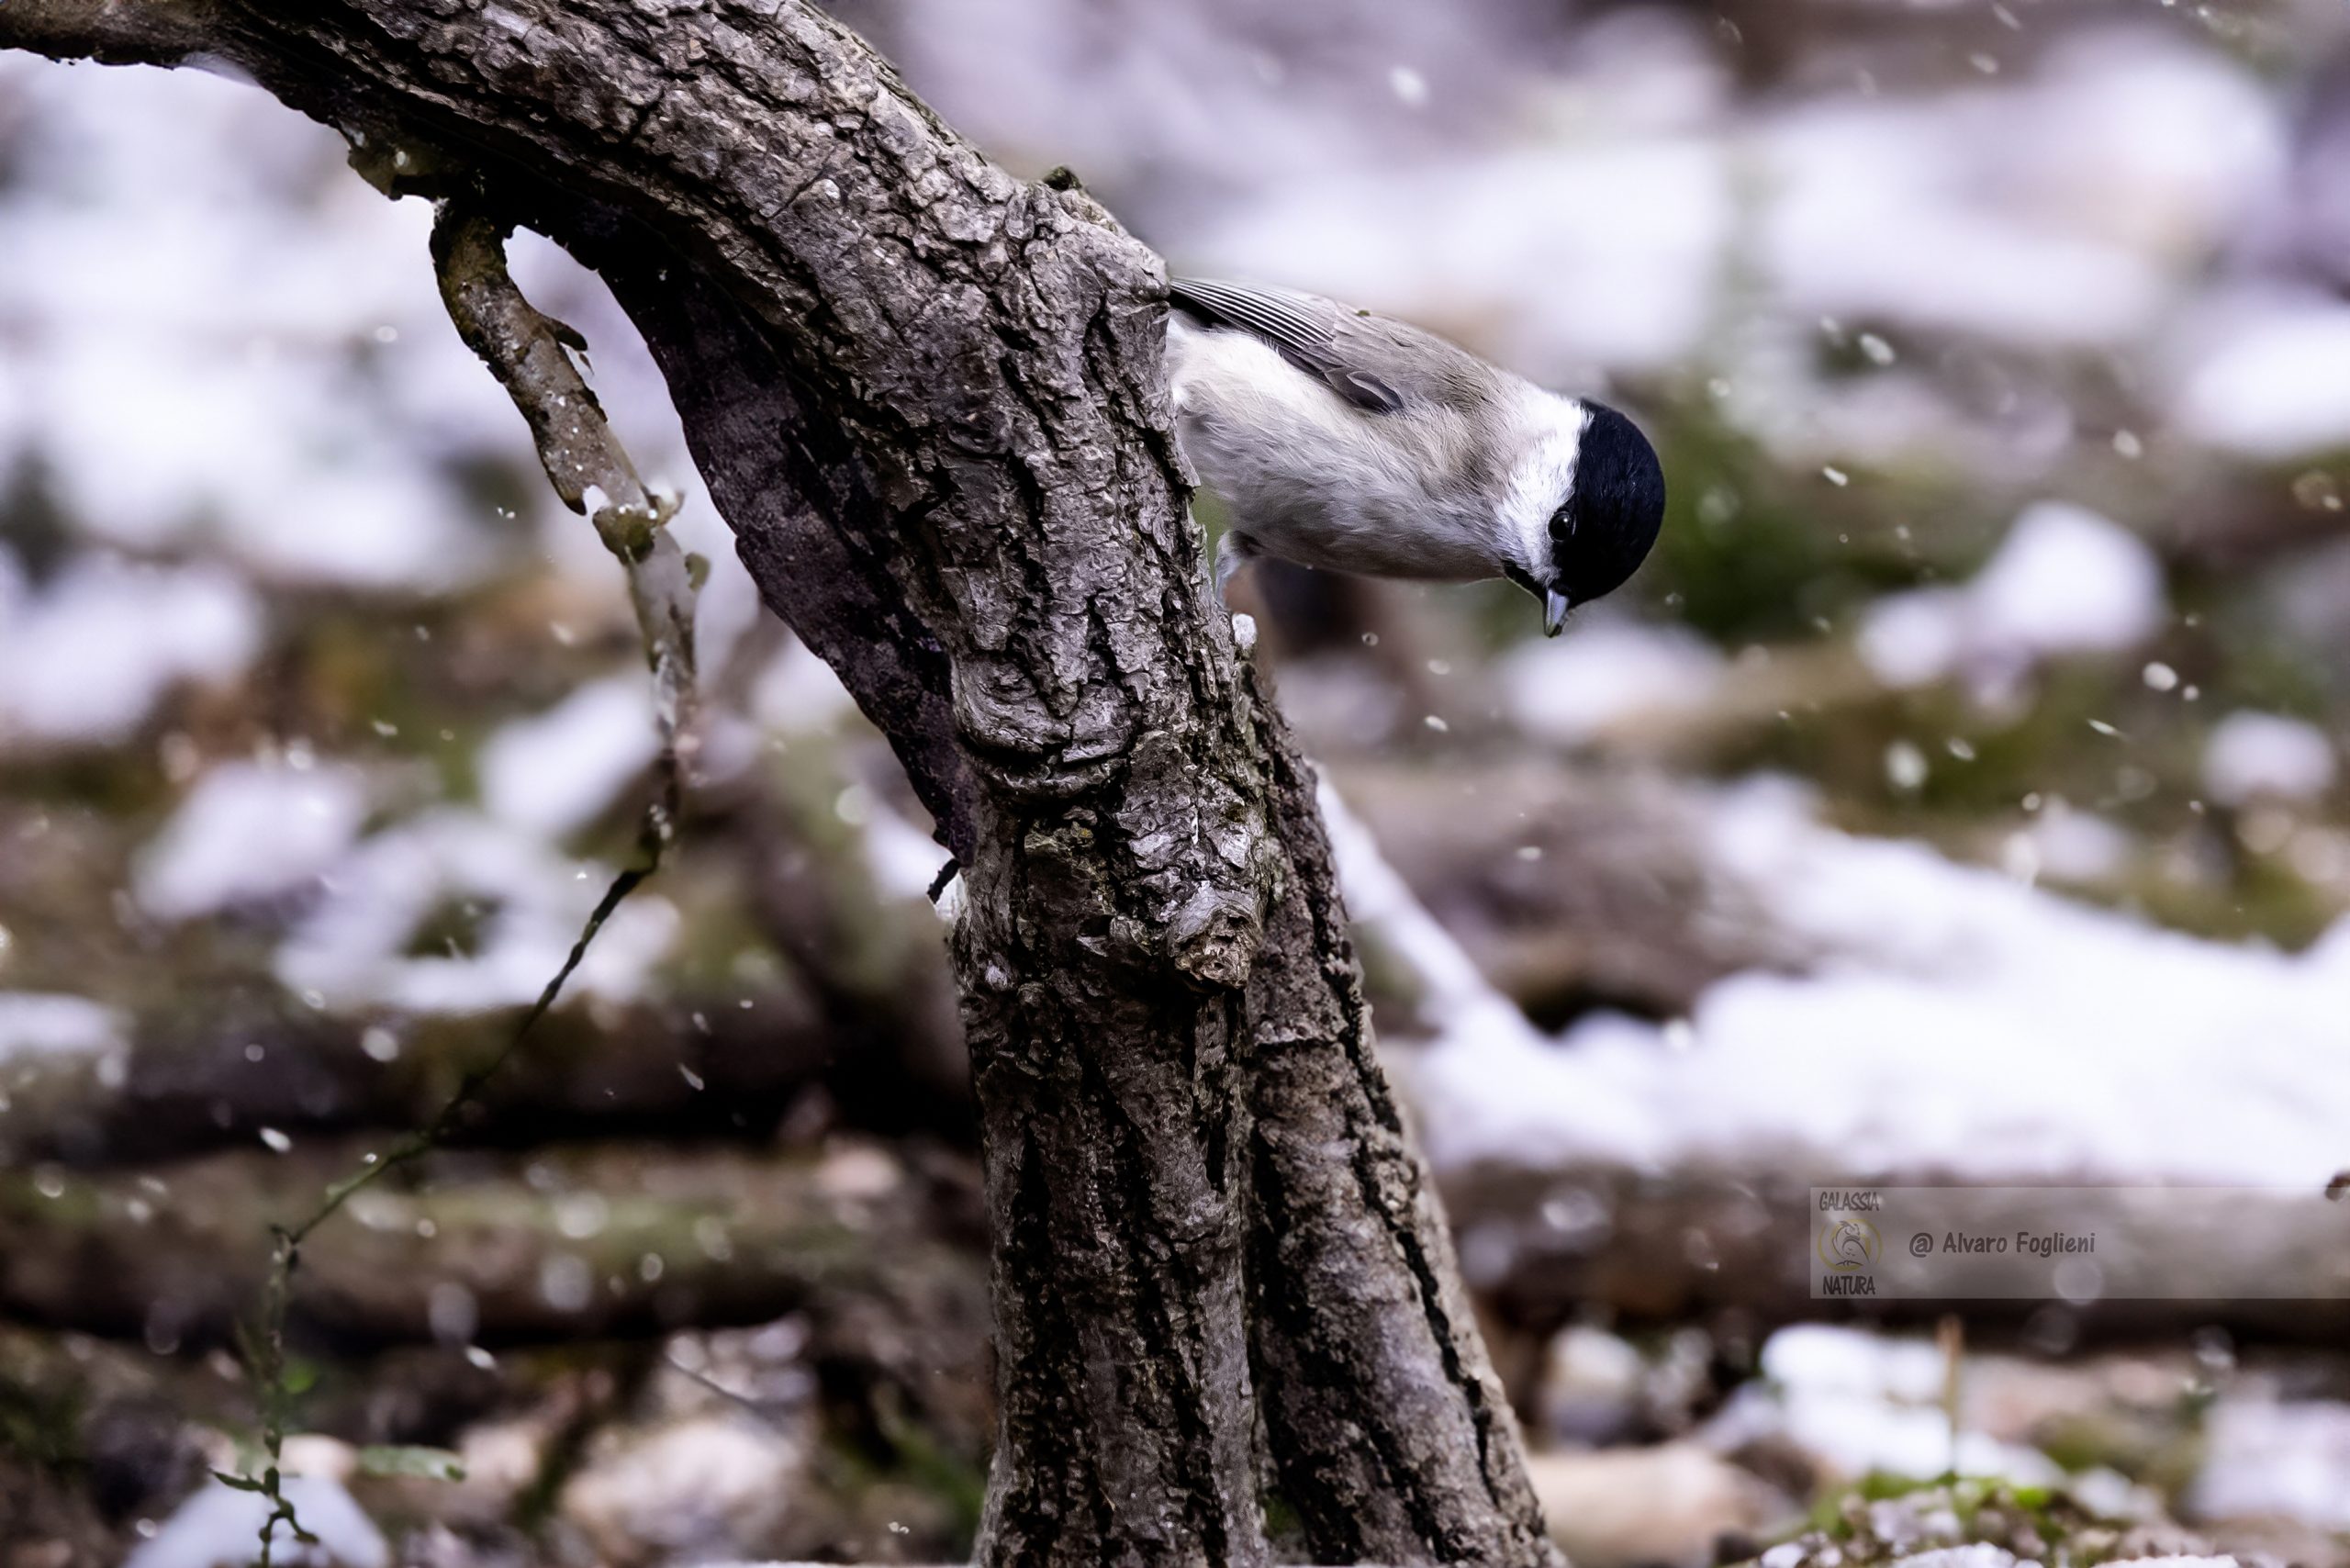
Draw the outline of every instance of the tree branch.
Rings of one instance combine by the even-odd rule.
[[[503,251],[509,230],[463,197],[443,202],[432,233],[431,254],[444,304],[460,336],[498,378],[527,421],[547,477],[566,507],[589,516],[603,542],[622,566],[654,684],[663,790],[649,824],[659,846],[673,841],[682,809],[682,787],[692,745],[696,682],[692,621],[700,563],[687,555],[666,527],[678,500],[648,491],[571,356],[588,347],[576,331],[532,308],[510,277]]]
[[[954,954],[980,1104],[993,1231],[1001,1427],[981,1560],[1022,1563],[1264,1562],[1254,1452],[1259,1377],[1268,1448],[1323,1561],[1550,1562],[1507,1419],[1453,1279],[1440,1217],[1376,1062],[1306,774],[1209,605],[1163,389],[1164,286],[1159,263],[1080,191],[1017,182],[955,136],[855,37],[800,0],[360,0],[67,3],[5,0],[0,41],[118,59],[217,55],[362,143],[435,148],[419,188],[477,190],[487,211],[543,229],[608,278],[671,380],[698,463],[766,598],[837,671],[892,742],[965,869]]]
[[[91,61],[104,63],[174,65],[199,59],[215,47],[222,33],[224,6],[212,0],[186,0],[178,4],[122,3],[118,0],[9,0],[5,17],[0,17],[0,46],[25,50],[61,61]]]

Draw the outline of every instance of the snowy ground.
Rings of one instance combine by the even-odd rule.
[[[1719,979],[1681,1019],[1583,1012],[1553,1036],[1494,989],[1335,795],[1325,797],[1354,916],[1412,971],[1429,1039],[1387,1031],[1438,1161],[1731,1168],[2318,1187],[2350,1162],[2350,309],[2340,7],[1882,7],[1883,45],[1846,15],[1772,51],[1681,8],[1624,6],[1569,22],[1495,0],[1433,12],[1362,0],[1266,7],[1241,0],[921,0],[865,14],[945,113],[1030,174],[1066,162],[1178,267],[1284,280],[1420,319],[1561,386],[1606,389],[1660,435],[1677,497],[1665,545],[1628,591],[1546,644],[1521,601],[1451,588],[1394,595],[1335,655],[1398,756],[1650,767],[1696,853],[1807,963]],[[424,264],[425,208],[384,201],[343,168],[341,140],[226,79],[0,60],[0,1103],[52,1059],[109,1083],[200,982],[384,1041],[509,1008],[536,993],[621,855],[653,750],[649,692],[617,573],[584,522],[551,503],[511,409],[449,330]],[[715,567],[699,618],[709,800],[799,789],[884,899],[921,900],[940,857],[822,664],[771,630],[694,477],[653,369],[592,278],[528,235],[513,252],[525,290],[588,336],[596,382],[640,466],[687,494],[677,529]],[[1843,1471],[1933,1474],[1948,1458],[1936,1355],[1925,1347],[1802,1327],[1779,1334],[1706,1440],[1777,1432]],[[2188,1495],[2202,1516],[2274,1515],[2346,1530],[2346,1406],[2299,1386],[2244,1384],[2219,1397]],[[794,971],[746,916],[741,872],[726,891],[657,884],[623,910],[578,978],[578,1020]],[[766,1510],[806,1450],[715,1417],[688,1435],[616,1434],[599,1473],[651,1480],[581,1526],[656,1556],[663,1512],[680,1495]],[[203,1489],[143,1544],[138,1568],[186,1568],[253,1527],[248,1496]],[[1967,1468],[2043,1480],[2052,1462],[2026,1432],[1986,1417],[1961,1439]],[[303,1483],[353,1563],[390,1550],[330,1473]],[[1482,724],[1422,722],[1423,683]],[[2093,1482],[2117,1512],[2141,1501],[2117,1475]]]
[[[1707,799],[1702,827],[1717,855],[1779,928],[1825,957],[1807,974],[1738,974],[1707,991],[1684,1025],[1593,1016],[1550,1041],[1481,983],[1443,933],[1376,896],[1381,880],[1358,841],[1344,869],[1391,946],[1411,954],[1442,1001],[1443,1033],[1412,1069],[1433,1154],[1442,1163],[1494,1159],[1541,1166],[1591,1160],[1661,1170],[1684,1163],[1757,1170],[1772,1163],[1856,1179],[1930,1170],[1992,1182],[2048,1177],[2319,1188],[2349,1159],[2350,1078],[2324,1069],[2350,1041],[2350,924],[2300,954],[2188,938],[1909,845],[1858,838],[1818,824],[1803,790],[1758,780]]]

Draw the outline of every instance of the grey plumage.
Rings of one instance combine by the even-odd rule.
[[[1216,571],[1219,592],[1246,560],[1264,553],[1314,567],[1405,578],[1461,581],[1505,575],[1544,599],[1552,630],[1570,604],[1611,590],[1645,555],[1662,510],[1662,487],[1646,442],[1614,412],[1550,393],[1426,330],[1311,295],[1241,283],[1179,278],[1170,283],[1169,375],[1185,454],[1233,516]],[[1577,464],[1592,431],[1599,431],[1607,493],[1574,505]]]

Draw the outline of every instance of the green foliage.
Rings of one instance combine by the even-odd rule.
[[[0,1369],[0,1452],[23,1460],[38,1471],[57,1472],[77,1468],[83,1460],[80,1436],[83,1399],[78,1388],[50,1389]]]
[[[372,1476],[413,1477],[452,1482],[463,1482],[466,1473],[463,1462],[455,1453],[442,1449],[408,1445],[372,1445],[360,1449],[356,1459],[361,1473]]]
[[[1776,466],[1751,437],[1729,428],[1703,409],[1684,405],[1669,409],[1656,423],[1661,455],[1670,478],[1665,522],[1651,559],[1637,580],[1645,595],[1669,599],[1690,625],[1724,644],[1815,636],[1823,623],[1838,624],[1875,592],[1913,585],[1930,575],[1933,564],[1920,561],[1889,518],[1908,510],[1891,486],[1872,486],[1866,495],[1833,483],[1822,475],[1795,475]],[[1941,487],[1919,486],[1921,504],[1937,504]]]

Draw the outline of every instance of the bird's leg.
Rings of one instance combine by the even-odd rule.
[[[1256,542],[1248,535],[1237,530],[1227,530],[1220,540],[1215,568],[1214,588],[1219,606],[1228,608],[1227,592],[1229,583],[1241,568],[1261,553]]]

